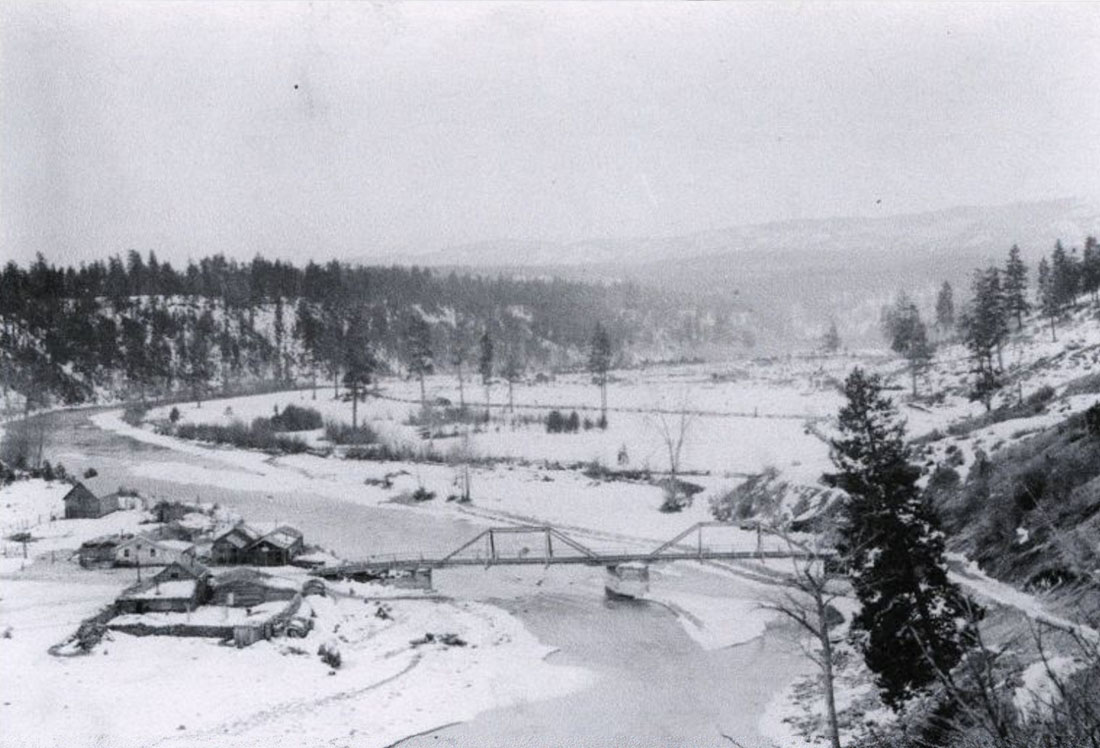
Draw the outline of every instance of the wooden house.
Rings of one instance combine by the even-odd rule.
[[[227,565],[249,563],[247,549],[262,536],[258,531],[243,522],[239,522],[233,527],[219,535],[214,539],[211,549],[211,559],[214,564]]]
[[[93,519],[102,517],[120,509],[119,499],[117,494],[98,496],[86,487],[84,483],[78,482],[73,487],[63,498],[66,519]]]
[[[162,581],[155,577],[125,589],[116,600],[116,607],[121,614],[142,614],[152,612],[183,612],[192,611],[202,604],[206,586],[194,579],[183,579]]]
[[[259,566],[281,566],[290,564],[292,560],[304,551],[304,541],[301,533],[292,527],[282,526],[263,536],[254,542],[246,551],[249,564]]]
[[[193,579],[208,587],[211,577],[211,570],[192,556],[182,556],[158,572],[153,578],[160,581],[170,581],[184,579]]]
[[[119,545],[128,541],[132,537],[127,535],[108,535],[95,538],[84,542],[78,550],[78,557],[80,565],[85,568],[104,568],[114,566],[115,562],[116,551]]]
[[[115,552],[115,564],[119,566],[164,566],[172,563],[184,556],[195,557],[195,544],[186,541],[167,539],[156,539],[141,534],[130,538],[117,545]]]
[[[277,526],[265,533],[244,522],[240,522],[214,539],[211,549],[211,559],[213,563],[221,565],[234,565],[239,564],[259,566],[278,566],[290,564],[293,559],[304,551],[304,540],[301,532],[295,528],[285,524]]]
[[[254,607],[263,603],[281,600],[290,600],[300,593],[300,587],[297,582],[250,568],[238,568],[218,574],[212,582],[212,604],[236,607]]]

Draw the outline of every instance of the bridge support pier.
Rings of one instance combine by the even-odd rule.
[[[645,597],[649,591],[649,565],[636,561],[605,566],[605,594],[610,598],[623,598],[640,599]]]

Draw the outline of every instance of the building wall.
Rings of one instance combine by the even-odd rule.
[[[138,540],[117,549],[115,553],[116,564],[120,566],[135,566],[139,563],[143,566],[163,566],[168,565],[178,560],[182,554],[178,551],[159,547],[149,541]]]

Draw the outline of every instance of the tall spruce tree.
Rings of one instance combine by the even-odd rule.
[[[897,710],[915,693],[953,669],[972,642],[980,609],[968,600],[948,578],[944,556],[944,536],[932,511],[923,501],[917,483],[921,470],[911,462],[911,452],[905,440],[905,426],[892,402],[883,395],[881,378],[855,368],[845,382],[846,403],[839,413],[840,437],[833,440],[831,458],[838,472],[823,476],[824,482],[847,493],[843,508],[840,546],[861,608],[852,621],[852,639],[875,678],[885,703]]]
[[[945,280],[937,295],[935,311],[936,313],[936,327],[941,335],[947,335],[952,331],[955,325],[955,309],[952,285]]]
[[[1095,237],[1087,236],[1085,242],[1081,264],[1081,290],[1091,295],[1094,303],[1098,302],[1098,293],[1100,293],[1100,248]]]
[[[602,323],[597,322],[590,344],[588,364],[589,370],[600,389],[601,401],[601,424],[607,424],[607,391],[608,373],[611,365],[612,349],[610,338]]]
[[[369,336],[367,323],[360,310],[354,310],[351,315],[345,335],[341,336],[343,343],[343,385],[347,389],[352,405],[352,430],[358,430],[358,403],[373,380],[378,365]]]
[[[1010,250],[1008,259],[1005,266],[1003,288],[1006,314],[1016,318],[1018,330],[1022,329],[1023,316],[1027,314],[1031,308],[1027,298],[1028,284],[1028,270],[1021,257],[1019,247],[1014,244]]]
[[[491,383],[494,367],[494,348],[492,338],[487,328],[480,339],[479,364],[479,371],[485,391],[486,405],[486,414],[488,415],[490,407],[490,391]]]
[[[1041,313],[1049,322],[1053,342],[1057,342],[1056,331],[1056,321],[1060,308],[1057,291],[1049,263],[1045,257],[1040,260],[1038,268],[1038,277],[1037,281],[1038,287],[1039,304]]]
[[[1078,269],[1076,259],[1068,253],[1059,239],[1052,254],[1050,270],[1052,287],[1054,298],[1060,311],[1073,303],[1078,291]]]
[[[418,379],[420,390],[421,407],[426,409],[427,403],[426,396],[425,377],[434,372],[434,357],[432,347],[432,340],[431,329],[427,321],[419,313],[414,313],[410,318],[405,332],[409,372]]]

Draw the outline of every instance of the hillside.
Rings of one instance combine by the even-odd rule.
[[[78,403],[177,392],[229,392],[261,383],[276,385],[341,380],[352,354],[372,352],[374,373],[405,373],[412,359],[414,320],[426,323],[422,348],[432,369],[476,371],[481,336],[488,335],[494,346],[493,371],[499,374],[507,362],[521,377],[526,372],[583,367],[596,323],[608,329],[618,365],[695,355],[702,349],[743,350],[754,338],[747,320],[735,303],[718,297],[681,297],[626,282],[584,283],[553,279],[524,279],[437,272],[415,268],[363,268],[331,263],[300,268],[259,258],[243,265],[215,255],[181,271],[132,251],[124,261],[120,257],[78,268],[53,267],[42,258],[25,270],[9,262],[0,275],[0,376],[5,408],[36,407],[55,402]]]

